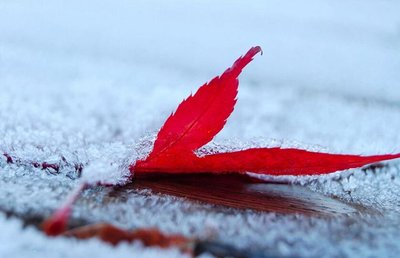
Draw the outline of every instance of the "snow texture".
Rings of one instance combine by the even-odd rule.
[[[366,154],[400,152],[400,4],[396,1],[254,1],[245,3],[241,1],[65,1],[0,1],[0,151],[20,160],[20,164],[7,164],[7,158],[0,154],[0,208],[20,214],[49,214],[62,203],[68,193],[81,181],[124,184],[129,176],[127,166],[149,152],[156,132],[178,103],[205,82],[223,71],[251,46],[262,45],[265,54],[256,58],[242,74],[237,106],[225,128],[211,144],[200,150],[199,154],[257,146],[273,146],[294,147],[343,153]],[[122,199],[113,196],[112,189],[93,187],[85,191],[74,208],[73,217],[93,222],[106,221],[128,228],[156,226],[167,232],[202,238],[212,233],[216,239],[245,248],[257,249],[302,257],[395,257],[400,251],[400,162],[393,161],[373,171],[357,169],[320,177],[286,177],[272,178],[303,185],[315,191],[376,210],[378,214],[331,219],[248,211],[238,213],[233,209],[221,208],[145,191],[129,190]],[[0,216],[0,257],[86,257],[94,253],[99,257],[159,256],[159,250],[133,245],[122,245],[114,249],[95,240],[80,242],[68,239],[48,239],[33,228],[22,229],[20,222]],[[32,162],[45,162],[59,164],[59,172],[51,168],[44,170],[32,166]],[[176,250],[163,250],[162,257],[179,256]],[[83,164],[84,168],[79,179],[74,164]]]

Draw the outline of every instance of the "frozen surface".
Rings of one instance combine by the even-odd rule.
[[[0,156],[0,208],[14,211],[19,214],[50,214],[78,182],[72,164],[85,164],[82,179],[122,184],[127,175],[127,165],[148,151],[154,134],[169,114],[181,100],[203,83],[220,73],[251,46],[257,44],[263,46],[264,56],[258,56],[242,74],[238,103],[226,127],[207,149],[242,148],[250,145],[298,147],[316,150],[365,154],[400,152],[400,4],[396,1],[254,1],[246,5],[241,1],[170,1],[34,1],[0,1],[0,151],[22,159],[27,164],[34,162],[60,163],[59,174],[49,168],[46,172],[30,166],[6,165],[6,157]],[[395,256],[400,252],[400,161],[394,161],[374,171],[353,170],[322,177],[282,178],[308,187],[313,190],[376,210],[378,214],[351,218],[327,219],[247,211],[239,214],[233,210],[186,202],[181,199],[143,191],[131,191],[124,200],[112,197],[111,190],[97,187],[87,190],[74,208],[74,217],[94,221],[110,221],[126,228],[156,226],[168,232],[176,232],[201,238],[213,232],[217,239],[243,247],[275,251],[283,255],[346,257]],[[83,256],[95,248],[105,257],[112,252],[121,257],[129,253],[152,256],[160,251],[137,246],[122,246],[115,250],[96,241],[78,243],[67,239],[49,240],[33,229],[22,230],[19,222],[0,217],[1,239],[0,256],[25,257],[24,247],[31,247],[30,257],[56,256],[69,257]],[[175,250],[171,250],[162,255],[178,256]]]

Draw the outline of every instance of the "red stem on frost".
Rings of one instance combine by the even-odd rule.
[[[67,223],[70,216],[72,212],[72,208],[74,204],[84,189],[88,187],[88,183],[82,183],[71,192],[68,197],[65,203],[50,217],[44,222],[42,227],[45,233],[50,236],[56,236],[62,234],[67,228]]]

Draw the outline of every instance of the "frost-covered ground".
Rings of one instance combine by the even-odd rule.
[[[0,157],[0,208],[23,214],[50,214],[62,201],[78,180],[71,180],[71,163],[91,163],[83,172],[83,176],[90,178],[95,174],[119,174],[126,172],[118,167],[145,154],[149,146],[141,149],[142,138],[151,136],[180,101],[204,82],[219,74],[252,45],[262,45],[264,52],[242,73],[238,104],[226,127],[215,140],[232,148],[247,143],[291,146],[360,154],[400,152],[400,4],[396,1],[254,1],[250,3],[238,1],[12,1],[2,0],[0,4],[0,151],[27,160],[61,163],[61,173],[57,175],[30,167],[7,165],[5,157]],[[179,198],[133,191],[122,201],[110,197],[105,189],[96,188],[86,191],[75,207],[74,216],[90,221],[109,221],[127,228],[156,226],[166,231],[201,237],[211,230],[216,232],[216,239],[242,247],[272,251],[282,255],[343,257],[396,256],[400,251],[400,162],[395,160],[386,167],[373,171],[355,170],[324,177],[293,179],[311,189],[377,210],[379,214],[349,218],[328,219],[247,211],[239,213],[229,209],[215,209],[207,205],[184,202]],[[80,242],[64,239],[50,240],[34,229],[22,230],[20,222],[0,216],[0,257],[86,257],[91,249],[106,257],[114,253],[119,257],[154,256],[159,250],[123,245],[115,249],[96,241]],[[163,257],[180,255],[174,250],[163,252]]]

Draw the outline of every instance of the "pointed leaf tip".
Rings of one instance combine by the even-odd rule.
[[[248,52],[252,51],[254,52],[253,56],[254,56],[258,53],[261,53],[259,54],[263,55],[263,51],[261,47],[259,46],[254,46],[256,47],[252,47]]]
[[[262,50],[260,46],[257,46],[250,48],[246,54],[235,61],[233,65],[224,73],[229,74],[233,77],[237,78],[240,74],[241,73],[243,68],[247,66],[253,59],[256,54],[261,53],[262,55]]]

